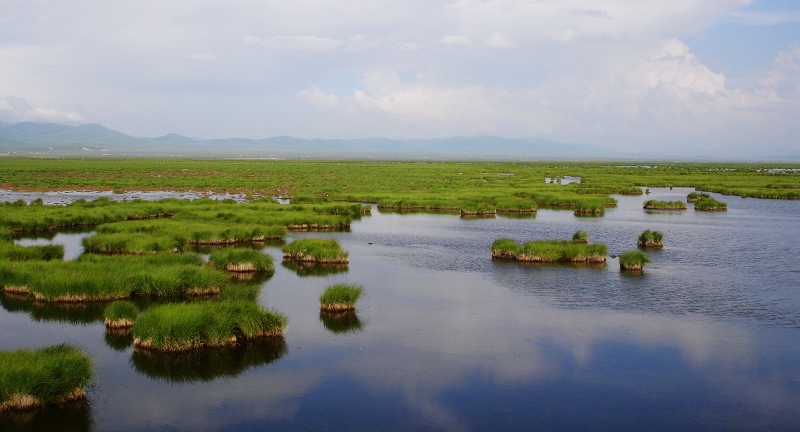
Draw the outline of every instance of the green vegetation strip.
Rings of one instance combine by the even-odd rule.
[[[324,311],[336,311],[355,310],[357,302],[363,293],[363,287],[355,284],[337,284],[327,287],[320,297],[320,308]]]
[[[319,239],[307,238],[293,241],[282,248],[283,255],[283,259],[291,261],[339,264],[345,264],[349,262],[349,254],[341,248],[337,239]]]
[[[238,341],[266,337],[283,336],[288,321],[285,315],[261,309],[255,302],[245,301],[233,301],[231,302],[201,302],[189,304],[171,304],[150,308],[140,316],[134,324],[132,331],[135,347],[160,351],[183,351],[202,348],[234,345]]]
[[[0,411],[29,409],[52,403],[61,403],[84,398],[86,387],[90,384],[92,376],[92,362],[88,355],[73,346],[64,344],[35,350],[24,349],[15,351],[0,352]]]
[[[644,202],[643,208],[649,210],[686,210],[687,208],[686,204],[681,201],[667,201],[649,200]]]
[[[16,245],[12,243],[8,243],[0,242],[0,260],[19,261],[26,261],[37,260],[41,261],[58,260],[62,260],[64,255],[64,245],[22,246]]]
[[[511,239],[498,239],[492,244],[492,258],[514,260],[522,262],[541,262],[546,263],[569,262],[577,263],[582,262],[601,263],[606,261],[607,245],[600,243],[579,243],[563,240],[538,240],[525,243],[521,245]]]
[[[161,253],[150,255],[132,255],[120,256],[84,255],[73,261],[23,262],[0,262],[0,283],[6,292],[32,293],[36,300],[62,302],[103,301],[125,299],[135,295],[142,295],[158,297],[217,294],[229,284],[230,280],[226,272],[207,267],[199,256],[192,254]]]

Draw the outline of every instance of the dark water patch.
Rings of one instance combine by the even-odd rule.
[[[320,321],[327,330],[334,334],[353,333],[363,331],[364,325],[357,315],[355,311],[321,311],[319,317]]]

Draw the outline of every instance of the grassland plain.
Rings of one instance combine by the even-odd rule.
[[[791,170],[800,168],[797,164],[612,163],[546,162],[515,163],[507,162],[429,162],[302,161],[244,160],[194,160],[100,159],[66,160],[4,158],[0,160],[0,187],[17,190],[141,190],[206,191],[243,193],[249,196],[300,198],[299,202],[322,204],[331,201],[377,203],[388,208],[411,209],[465,209],[485,207],[525,210],[551,206],[575,209],[577,204],[602,202],[605,207],[615,205],[609,194],[641,194],[641,187],[693,187],[699,190],[746,197],[800,199],[800,173]],[[581,177],[581,183],[545,184],[544,177],[558,178],[566,176]]]
[[[61,403],[84,398],[85,390],[92,378],[92,362],[88,355],[73,346],[64,344],[35,350],[24,349],[13,351],[0,352],[0,411],[28,409],[52,403]]]

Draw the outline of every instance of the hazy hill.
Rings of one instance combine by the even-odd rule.
[[[306,139],[284,136],[261,139],[232,138],[228,139],[199,140],[175,134],[152,138],[133,137],[97,124],[71,126],[58,124],[25,122],[13,124],[0,122],[0,155],[99,156],[241,157],[376,158],[469,158],[473,159],[490,158],[591,158],[620,156],[591,146],[559,143],[537,139],[511,139],[495,137],[456,137],[440,139],[412,140],[402,140],[379,138],[346,140],[338,139]]]

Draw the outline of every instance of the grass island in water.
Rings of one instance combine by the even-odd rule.
[[[601,243],[580,243],[564,240],[537,240],[525,243],[521,245],[511,239],[497,239],[492,246],[492,257],[498,259],[513,260],[523,262],[533,262],[552,263],[565,262],[580,263],[584,262],[595,263],[606,262],[607,246]]]
[[[663,234],[658,231],[646,230],[639,235],[637,243],[639,247],[650,248],[659,248],[663,247]]]
[[[283,259],[288,261],[321,263],[330,264],[345,264],[349,263],[349,254],[342,249],[337,239],[320,239],[306,238],[293,241],[282,248]]]
[[[337,284],[327,287],[320,297],[320,307],[322,311],[338,311],[355,310],[357,302],[363,293],[363,287],[355,284]]]

